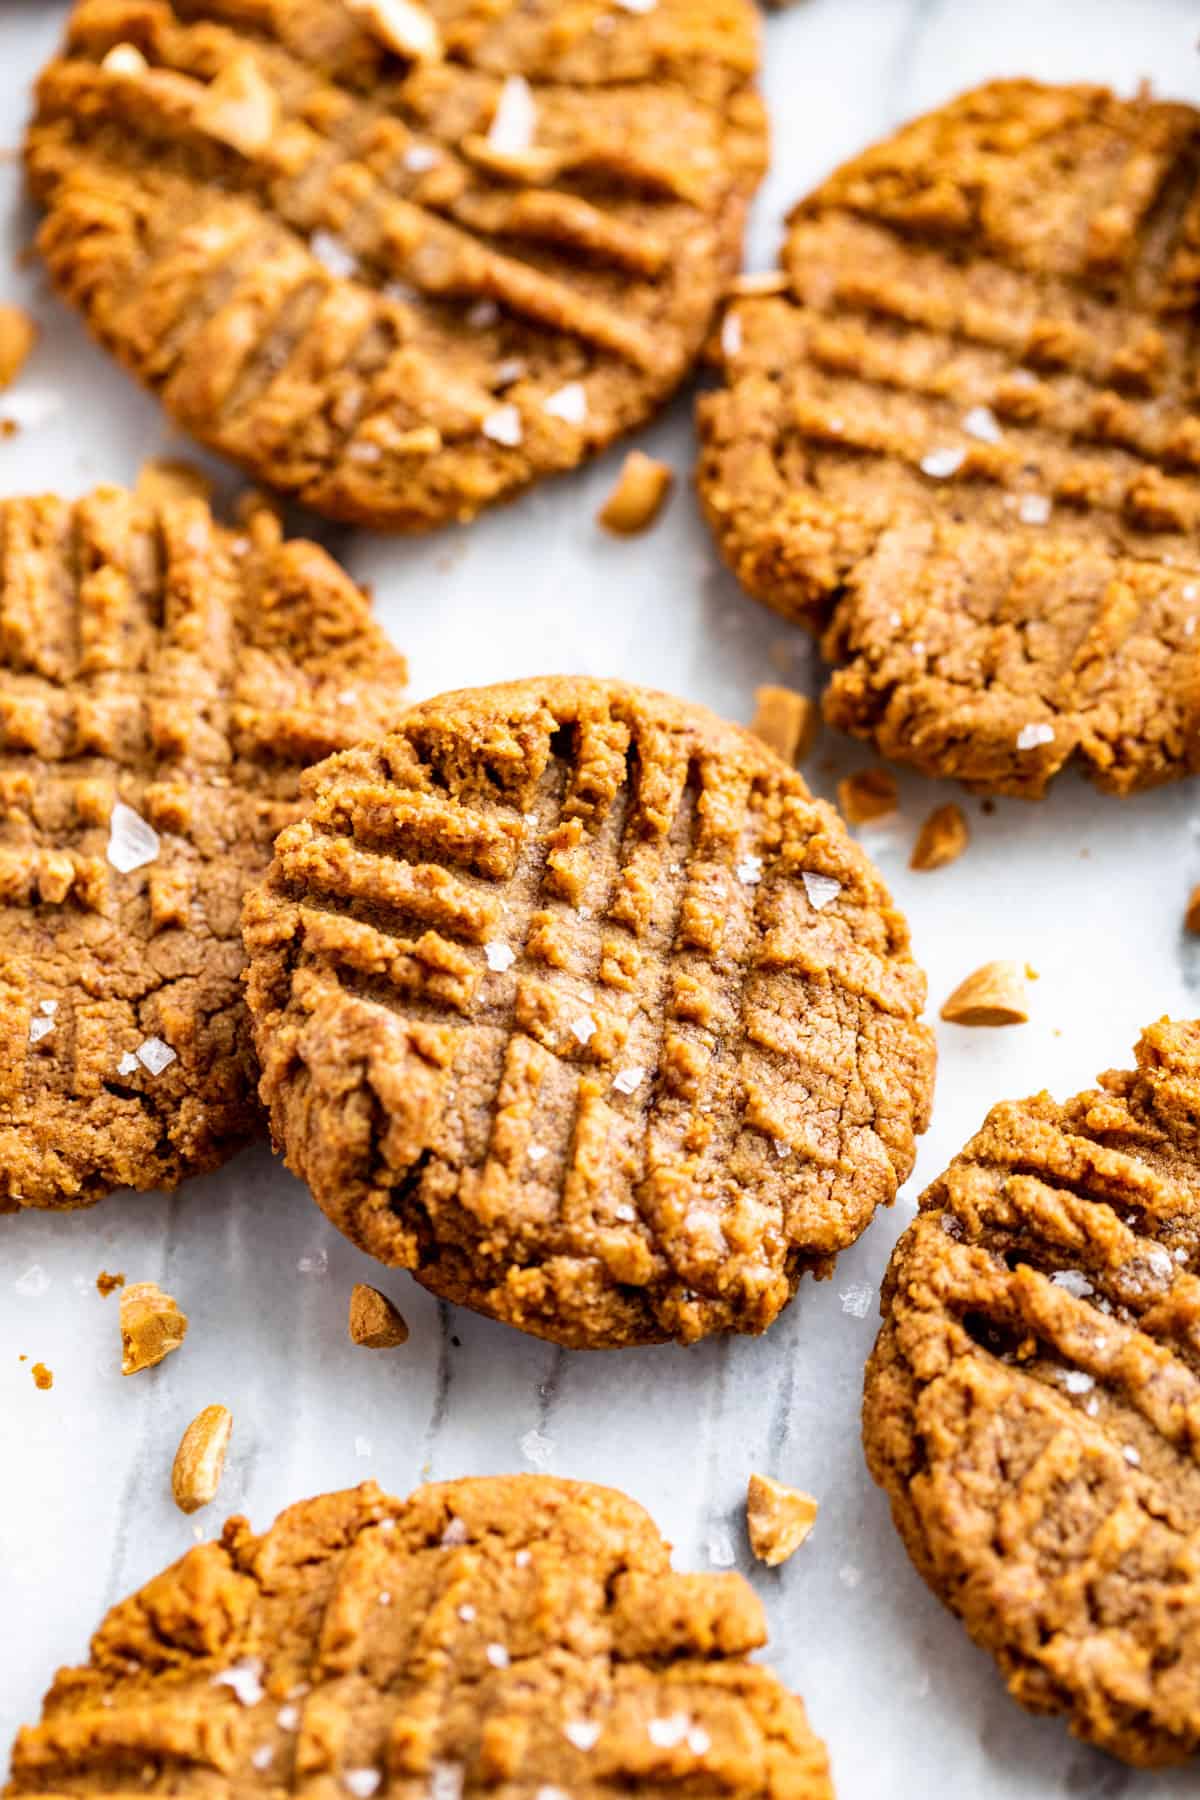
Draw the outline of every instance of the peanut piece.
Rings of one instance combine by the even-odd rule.
[[[749,1478],[746,1506],[747,1528],[752,1550],[757,1559],[772,1567],[789,1559],[810,1534],[818,1514],[818,1501],[810,1495],[764,1476],[753,1474]]]
[[[855,825],[872,821],[887,816],[896,810],[898,803],[898,791],[894,776],[886,769],[880,767],[862,771],[843,779],[838,786],[839,806],[848,823]]]
[[[958,804],[950,803],[933,810],[921,827],[910,860],[910,868],[915,871],[931,871],[955,861],[967,848],[969,841],[969,827],[965,816]]]
[[[365,1348],[380,1349],[401,1345],[409,1339],[409,1329],[404,1319],[389,1299],[377,1290],[365,1284],[355,1284],[350,1297],[348,1329],[352,1342]]]
[[[0,305],[0,390],[5,389],[16,379],[36,343],[38,332],[35,323],[23,309],[14,305]]]
[[[756,712],[749,729],[791,766],[806,758],[815,740],[818,724],[817,708],[809,698],[787,687],[768,684],[755,689]]]
[[[185,1429],[176,1453],[172,1469],[172,1491],[176,1505],[185,1513],[189,1514],[210,1503],[215,1497],[219,1488],[231,1435],[233,1421],[231,1412],[223,1405],[213,1404],[202,1410]]]
[[[655,521],[673,487],[674,473],[669,466],[634,449],[626,457],[616,484],[597,516],[597,523],[617,535],[634,535],[646,529]]]
[[[940,1016],[945,1021],[965,1026],[1002,1026],[1027,1022],[1029,1016],[1023,966],[1013,961],[1000,960],[983,965],[973,972],[956,988],[943,1005]]]
[[[1200,883],[1193,890],[1189,899],[1185,915],[1185,926],[1189,933],[1200,934]]]
[[[120,1299],[120,1328],[123,1354],[122,1375],[130,1375],[157,1364],[183,1343],[189,1321],[173,1298],[151,1282],[142,1282],[123,1288]]]

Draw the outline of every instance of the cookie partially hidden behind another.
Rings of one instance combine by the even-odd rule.
[[[826,1751],[809,1727],[803,1706],[768,1669],[748,1659],[767,1638],[761,1607],[748,1585],[736,1574],[679,1574],[648,1514],[615,1490],[537,1476],[455,1481],[419,1489],[406,1501],[391,1499],[371,1483],[292,1506],[260,1537],[239,1517],[110,1611],[92,1640],[90,1664],[59,1672],[38,1725],[21,1731],[14,1748],[10,1797],[141,1789],[191,1797],[322,1790],[360,1800],[418,1793],[463,1800],[489,1794],[656,1796],[668,1791],[721,1793],[730,1800],[834,1800]]]
[[[699,707],[614,682],[554,677],[447,695],[412,709],[398,733],[308,772],[308,815],[280,836],[270,874],[247,898],[248,992],[275,1140],[333,1222],[380,1261],[408,1268],[433,1292],[566,1345],[595,1348],[767,1328],[808,1270],[823,1276],[908,1175],[930,1101],[934,1054],[906,926],[875,871],[834,814],[760,741]]]
[[[793,211],[783,256],[787,291],[735,299],[719,336],[726,388],[700,400],[700,491],[721,551],[751,593],[824,635],[823,652],[836,667],[824,704],[829,721],[930,774],[958,777],[981,790],[1036,797],[1071,757],[1103,788],[1128,793],[1200,768],[1200,686],[1195,678],[1200,597],[1200,425],[1194,409],[1200,267],[1200,113],[1185,105],[1119,99],[1101,88],[1002,80],[963,95],[846,164]]]
[[[74,503],[47,497],[0,501],[0,1013],[0,1209],[85,1206],[117,1187],[163,1188],[218,1165],[259,1126],[256,1071],[241,988],[240,909],[244,887],[267,867],[274,834],[296,816],[300,768],[394,720],[400,711],[405,664],[372,620],[365,596],[319,547],[282,539],[274,515],[260,509],[242,530],[223,529],[199,500],[153,504],[111,487]]]
[[[78,0],[62,52],[42,74],[25,154],[33,190],[47,211],[38,244],[58,291],[81,310],[94,336],[155,394],[176,423],[265,482],[329,517],[413,531],[461,519],[547,475],[570,469],[655,413],[689,373],[740,253],[744,215],[766,165],[766,127],[755,85],[759,26],[752,0],[659,0],[650,8],[590,0],[488,0],[487,4],[322,0]]]
[[[1133,1072],[1109,1072],[1097,1088],[1060,1105],[1047,1094],[994,1107],[981,1131],[922,1197],[920,1214],[896,1247],[883,1292],[883,1325],[865,1379],[864,1422],[867,1459],[918,1571],[999,1663],[1014,1697],[1034,1711],[1066,1714],[1073,1732],[1133,1764],[1159,1767],[1200,1753],[1200,1134],[1200,1023],[1162,1021],[1142,1034]]]

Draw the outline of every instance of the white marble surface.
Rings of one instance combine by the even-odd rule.
[[[766,1339],[600,1356],[570,1355],[438,1305],[401,1275],[384,1279],[413,1326],[404,1351],[375,1357],[351,1348],[343,1328],[349,1286],[374,1268],[339,1237],[262,1146],[171,1198],[119,1196],[86,1215],[0,1219],[0,1745],[31,1716],[56,1664],[79,1657],[104,1607],[192,1544],[194,1526],[172,1507],[166,1478],[180,1429],[201,1405],[220,1398],[235,1414],[234,1446],[217,1513],[243,1508],[261,1525],[286,1501],[371,1475],[401,1493],[423,1478],[533,1467],[621,1484],[653,1509],[687,1567],[734,1557],[767,1603],[776,1665],[803,1694],[830,1748],[841,1800],[908,1800],[913,1795],[1194,1797],[1200,1772],[1141,1779],[1070,1741],[1059,1723],[1030,1721],[1007,1699],[995,1670],[913,1574],[863,1465],[857,1428],[861,1369],[874,1332],[874,1291],[914,1198],[998,1097],[1046,1086],[1064,1094],[1125,1057],[1143,1021],[1192,1009],[1200,965],[1179,934],[1183,900],[1200,871],[1193,789],[1184,785],[1122,805],[1065,779],[1042,806],[969,804],[975,841],[965,860],[939,875],[910,876],[906,856],[916,824],[942,792],[906,778],[902,817],[869,841],[909,914],[935,1003],[978,961],[1012,954],[1041,970],[1028,1027],[976,1035],[944,1027],[936,1117],[908,1192],[841,1263],[833,1283],[809,1285]],[[713,557],[685,482],[659,529],[636,547],[602,540],[591,521],[617,463],[615,458],[471,526],[425,542],[334,539],[412,660],[414,692],[559,668],[650,681],[746,718],[753,687],[789,657],[796,681],[816,683],[807,641],[740,595]],[[765,28],[776,159],[752,232],[751,266],[770,263],[786,205],[838,160],[905,116],[987,75],[1106,79],[1126,91],[1145,75],[1166,93],[1200,100],[1199,14],[1193,0],[805,0]],[[46,333],[18,392],[58,401],[56,416],[0,445],[0,492],[83,489],[99,478],[131,479],[141,459],[172,443],[158,416],[13,258],[32,230],[12,159],[33,73],[56,38],[64,7],[41,0],[5,0],[0,10],[1,293],[30,303]],[[118,1377],[116,1305],[92,1285],[101,1266],[164,1283],[193,1319],[185,1351],[132,1382]],[[823,1506],[814,1538],[785,1569],[770,1575],[748,1562],[739,1507],[748,1470],[759,1467],[815,1491]],[[642,440],[685,472],[692,456],[686,400]],[[869,760],[860,746],[827,738],[811,769],[820,787]],[[860,1321],[840,1301],[853,1282],[871,1285],[872,1311]],[[54,1368],[53,1392],[36,1392],[23,1353]]]

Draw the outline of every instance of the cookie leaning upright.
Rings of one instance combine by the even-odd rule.
[[[601,1347],[767,1328],[807,1270],[824,1275],[906,1177],[927,1118],[935,1056],[905,922],[837,816],[758,740],[700,708],[617,683],[558,677],[451,694],[412,709],[396,734],[308,773],[308,816],[280,836],[269,876],[247,896],[248,994],[275,1140],[333,1222],[380,1261],[408,1268],[433,1292],[568,1346]]]
[[[192,1797],[324,1791],[364,1799],[421,1793],[448,1800],[485,1795],[657,1796],[669,1791],[718,1792],[732,1800],[834,1800],[825,1748],[809,1728],[803,1704],[749,1656],[767,1640],[760,1602],[738,1574],[676,1574],[668,1547],[643,1509],[615,1490],[536,1475],[453,1481],[421,1488],[403,1502],[370,1484],[293,1505],[260,1537],[239,1517],[110,1611],[92,1640],[90,1664],[59,1672],[38,1725],[19,1732],[7,1796],[128,1791],[134,1764],[138,1790]]]
[[[1143,1032],[1133,1072],[1109,1072],[1097,1088],[1060,1105],[1047,1094],[994,1107],[981,1131],[922,1197],[920,1214],[896,1247],[882,1297],[883,1326],[867,1371],[863,1427],[868,1461],[918,1571],[999,1663],[1014,1697],[1035,1711],[1064,1713],[1075,1733],[1133,1764],[1157,1767],[1200,1753],[1200,1023],[1162,1021]]]
[[[58,290],[81,309],[92,331],[194,436],[321,513],[378,527],[421,529],[468,516],[544,475],[569,468],[650,417],[689,372],[739,254],[744,214],[766,163],[766,125],[755,89],[759,27],[751,0],[661,0],[649,9],[596,0],[431,0],[201,0],[78,0],[62,54],[43,73],[26,153],[32,187],[48,212],[38,241]]]
[[[981,789],[1035,796],[1071,756],[1103,787],[1125,793],[1200,767],[1200,684],[1194,628],[1200,613],[1200,425],[1194,411],[1200,289],[1200,113],[1185,105],[1118,99],[1103,89],[1002,81],[971,91],[846,164],[794,210],[784,250],[783,291],[736,299],[720,334],[726,388],[700,401],[700,492],[722,553],[753,595],[825,635],[823,649],[836,668],[824,705],[831,721],[930,774],[958,776]]]
[[[318,546],[281,540],[275,516],[260,510],[240,532],[221,528],[199,500],[151,502],[110,487],[74,503],[48,498],[0,501],[0,1008],[6,1021],[0,1058],[0,1209],[88,1205],[116,1187],[163,1188],[220,1163],[257,1127],[256,1071],[241,990],[240,907],[245,886],[267,867],[275,833],[296,816],[300,768],[396,719],[406,668],[371,619],[366,598]]]

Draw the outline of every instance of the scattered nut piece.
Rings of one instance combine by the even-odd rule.
[[[52,1388],[54,1380],[53,1372],[42,1362],[33,1363],[31,1371],[35,1385],[40,1391],[46,1391]]]
[[[674,472],[669,466],[634,449],[626,457],[616,484],[597,516],[598,524],[617,535],[636,535],[654,523],[673,486]]]
[[[125,1286],[125,1276],[123,1272],[111,1273],[103,1269],[97,1274],[95,1286],[102,1297],[107,1297],[114,1291]]]
[[[362,1283],[354,1285],[350,1298],[348,1330],[352,1342],[365,1348],[382,1349],[401,1345],[409,1339],[409,1328],[400,1313],[387,1297],[372,1287]]]
[[[418,60],[438,60],[442,54],[442,41],[435,21],[426,7],[413,0],[347,0],[349,9],[385,47],[403,56]]]
[[[815,740],[818,724],[818,710],[809,698],[788,687],[766,684],[755,689],[756,712],[749,729],[791,766],[807,757]]]
[[[1200,935],[1200,883],[1193,890],[1189,899],[1185,915],[1185,927],[1191,933]]]
[[[955,861],[967,848],[969,841],[969,826],[962,809],[954,802],[935,809],[927,818],[921,827],[910,860],[910,868],[917,872],[931,871]]]
[[[965,1026],[1002,1026],[1027,1022],[1029,1015],[1026,998],[1025,979],[1022,965],[1014,961],[1000,960],[983,965],[972,973],[956,988],[943,1005],[940,1016],[945,1021]]]
[[[139,1282],[123,1289],[120,1301],[120,1327],[123,1353],[122,1375],[130,1375],[157,1364],[183,1343],[189,1321],[173,1298],[152,1282]]]
[[[219,1488],[231,1435],[233,1421],[231,1412],[223,1405],[213,1404],[203,1409],[185,1429],[176,1453],[172,1470],[172,1491],[176,1505],[185,1513],[189,1514],[210,1503],[215,1497]]]
[[[185,459],[151,458],[141,465],[136,480],[136,492],[139,498],[155,506],[171,501],[198,499],[207,503],[212,499],[213,483],[202,470]]]
[[[757,1559],[772,1567],[777,1566],[789,1559],[810,1534],[818,1513],[818,1501],[810,1495],[764,1476],[753,1474],[749,1478],[746,1506],[747,1528],[752,1551]]]
[[[0,390],[5,389],[15,380],[36,343],[38,332],[35,323],[23,309],[15,305],[0,305]]]
[[[193,122],[197,129],[221,141],[248,158],[256,155],[269,145],[279,125],[280,103],[275,91],[260,72],[253,56],[245,53],[227,64],[203,92]]]
[[[870,822],[889,815],[898,807],[898,793],[896,780],[889,770],[878,767],[859,772],[843,779],[838,785],[839,806],[847,822],[854,825]]]

